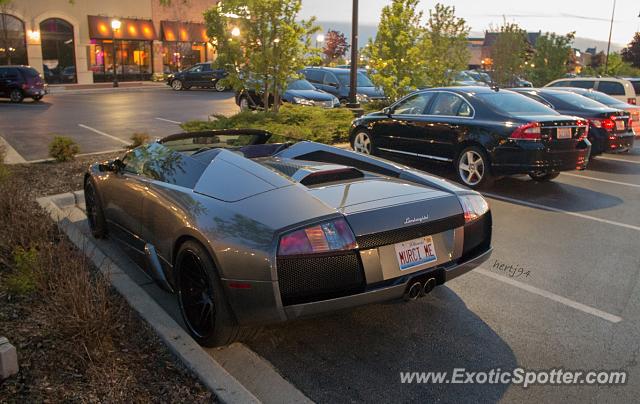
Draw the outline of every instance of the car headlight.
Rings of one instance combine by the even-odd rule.
[[[488,212],[489,206],[487,202],[481,195],[477,194],[468,194],[464,195],[459,195],[459,199],[463,209],[464,215],[465,223],[471,222],[477,219],[481,216]]]
[[[293,97],[293,99],[294,103],[302,105],[312,106],[316,103],[312,100],[307,99],[299,97]]]
[[[369,97],[367,95],[363,94],[356,94],[356,98],[359,103],[369,102]]]

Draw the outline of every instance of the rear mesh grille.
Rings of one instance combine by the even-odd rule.
[[[277,268],[280,292],[284,305],[300,304],[344,296],[362,291],[365,286],[365,279],[360,260],[356,252],[350,252],[346,254],[311,257],[278,257],[277,262]]]
[[[413,226],[355,237],[360,249],[368,249],[410,240],[429,235],[440,233],[464,225],[464,217],[462,214],[456,216],[450,217]]]

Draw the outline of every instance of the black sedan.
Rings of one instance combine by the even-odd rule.
[[[607,106],[594,100],[575,93],[557,89],[512,89],[552,108],[562,114],[573,115],[588,120],[589,124],[588,138],[592,145],[591,158],[604,152],[624,152],[633,147],[634,134],[631,128],[630,116],[629,112]]]
[[[294,104],[309,106],[320,106],[326,108],[332,108],[340,106],[340,102],[334,95],[318,89],[306,80],[302,79],[293,81],[288,85],[286,90],[282,95],[282,101]],[[260,109],[264,107],[263,93],[252,89],[245,88],[236,93],[236,103],[243,110],[256,109]],[[273,103],[273,96],[269,102]]]
[[[369,154],[426,159],[454,164],[459,180],[471,188],[489,187],[496,176],[528,174],[536,181],[548,181],[558,176],[560,171],[586,168],[591,145],[586,139],[588,124],[580,118],[562,115],[552,109],[521,95],[511,91],[485,87],[451,87],[423,90],[412,93],[384,110],[353,120],[350,137],[351,144],[355,151]]]
[[[211,63],[199,63],[191,67],[168,76],[167,85],[171,86],[173,90],[179,91],[184,90],[188,90],[192,87],[213,88],[220,92],[225,91],[226,87],[222,79],[229,74],[223,69],[217,69],[213,67]]]

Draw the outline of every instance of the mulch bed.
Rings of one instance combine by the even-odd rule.
[[[101,351],[100,357],[81,350],[77,338],[62,335],[47,313],[46,303],[36,296],[11,296],[3,286],[3,277],[8,269],[0,266],[0,336],[6,336],[18,351],[20,373],[0,383],[0,403],[53,402],[127,402],[174,402],[209,403],[215,400],[215,396],[210,392],[181,364],[173,356],[150,328],[126,303],[116,292],[111,292],[111,300],[118,309],[118,323],[112,332],[108,348]],[[116,155],[107,155],[86,157],[67,163],[41,163],[10,166],[11,180],[17,182],[34,197],[56,194],[81,189],[85,170],[91,162],[105,160]],[[11,257],[2,257],[5,263]]]

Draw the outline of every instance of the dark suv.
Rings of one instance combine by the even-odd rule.
[[[214,88],[220,92],[227,90],[225,84],[220,80],[228,75],[224,69],[214,69],[211,63],[199,63],[195,65],[174,74],[170,74],[167,80],[167,84],[177,91],[190,89],[191,87]]]
[[[39,101],[47,92],[47,87],[38,71],[28,66],[0,66],[0,98],[9,98],[13,102],[20,103],[26,98],[31,98],[35,101]]]
[[[342,68],[314,67],[307,67],[300,71],[310,83],[319,89],[332,94],[339,99],[342,104],[346,103],[349,96],[350,88],[350,69]],[[359,103],[365,103],[369,101],[380,100],[385,100],[386,98],[383,91],[375,86],[364,72],[358,70],[357,79],[357,98]]]

